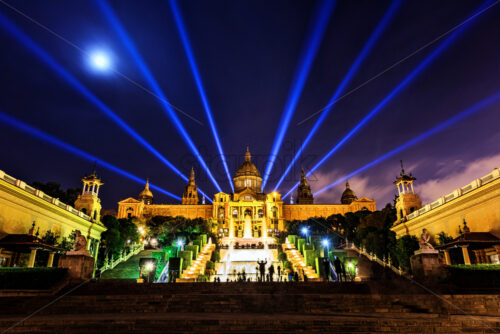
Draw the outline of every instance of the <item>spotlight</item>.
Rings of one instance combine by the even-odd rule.
[[[302,234],[307,235],[308,233],[308,228],[307,227],[303,227],[301,230]]]
[[[182,248],[184,244],[184,241],[182,240],[178,240],[177,242],[177,246],[180,248]]]
[[[275,186],[274,189],[278,188],[284,180],[302,153],[333,107],[333,105],[343,92],[358,69],[380,36],[387,26],[394,14],[402,2],[400,0],[396,0],[391,5],[384,16],[355,60],[348,72],[345,76],[328,103],[327,106],[320,115],[313,126],[305,139],[297,151],[289,164]]]
[[[175,0],[171,0],[170,4],[185,51],[200,95],[211,129],[216,145],[220,155],[225,172],[232,190],[234,193],[234,188],[231,176],[223,150],[215,124],[213,117],[203,85],[201,78],[189,41],[188,37],[179,8]]]
[[[490,104],[500,100],[500,90],[494,94],[465,110],[459,113],[451,118],[420,135],[414,138],[393,150],[381,156],[362,167],[330,184],[314,193],[315,196],[341,183],[350,178],[351,178],[367,169],[372,167],[400,152],[439,132],[469,116],[481,110]]]
[[[0,25],[18,40],[30,51],[67,82],[81,94],[96,106],[104,114],[123,129],[127,133],[150,152],[154,155],[168,167],[184,180],[188,181],[187,177],[141,136],[99,99],[79,81],[66,70],[58,63],[43,49],[30,38],[5,16],[0,13]]]
[[[264,175],[261,188],[264,189],[269,177],[291,119],[301,94],[304,85],[308,76],[309,71],[312,65],[322,40],[335,5],[335,1],[331,0],[324,0],[321,5],[315,8],[312,20],[313,24],[309,28],[306,41],[299,57],[299,62],[292,82],[278,130],[271,151]]]
[[[325,162],[337,151],[366,124],[387,104],[423,70],[434,60],[468,27],[475,16],[492,2],[488,0],[479,7],[465,23],[456,30],[446,39],[427,57],[397,86],[376,106],[352,129],[324,156],[308,171],[307,176],[308,176],[320,167]],[[298,181],[285,195],[283,198],[285,198],[299,185]]]
[[[212,182],[219,192],[223,192],[207,165],[201,154],[184,127],[181,121],[176,114],[167,99],[155,78],[135,46],[133,42],[128,35],[125,29],[112,9],[105,1],[98,1],[100,8],[121,40],[124,45],[135,61],[151,89],[159,99],[164,110],[167,115],[173,123],[187,145],[198,160],[200,164],[207,174]]]
[[[13,127],[18,130],[26,133],[60,148],[79,157],[92,162],[97,162],[99,165],[104,167],[127,178],[144,185],[146,181],[105,161],[98,158],[50,135],[38,129],[20,121],[0,111],[0,121],[5,123]],[[180,197],[169,192],[153,184],[149,184],[151,188],[177,200],[181,201]]]
[[[327,246],[329,245],[329,241],[327,239],[323,239],[322,241],[322,245],[326,247]]]
[[[104,71],[109,69],[111,65],[111,61],[109,55],[106,53],[102,51],[95,51],[90,54],[90,63],[93,68],[100,71]]]

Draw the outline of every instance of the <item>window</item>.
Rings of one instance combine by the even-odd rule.
[[[235,207],[235,209],[233,209],[232,214],[233,218],[238,218],[238,211]]]
[[[244,215],[246,216],[249,215],[247,216],[252,216],[252,211],[250,209],[246,209]]]
[[[276,207],[273,207],[271,211],[272,211],[272,216],[273,218],[277,218],[278,211]]]
[[[263,218],[264,213],[262,209],[259,209],[258,212],[258,216],[259,218]]]
[[[82,212],[85,214],[87,213],[87,209],[86,208],[82,208],[81,211]]]
[[[224,218],[225,212],[223,207],[219,207],[218,212],[218,217],[220,218]]]

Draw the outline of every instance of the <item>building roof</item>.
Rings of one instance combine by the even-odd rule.
[[[444,245],[437,247],[446,249],[455,246],[469,244],[481,244],[486,246],[491,245],[500,245],[500,239],[496,237],[492,234],[488,232],[465,232],[458,237],[454,239],[450,242]]]
[[[153,198],[153,195],[149,188],[149,180],[147,180],[144,190],[141,191],[139,195],[139,198]]]
[[[249,151],[249,148],[247,146],[247,150],[245,154],[245,160],[241,166],[238,169],[235,174],[235,177],[244,176],[250,176],[261,177],[261,175],[257,168],[251,161],[251,155]]]
[[[65,249],[49,244],[43,243],[41,239],[35,236],[27,234],[9,234],[0,240],[0,248],[12,251],[24,253],[29,253],[31,250],[33,248],[56,252],[61,252],[65,251]]]

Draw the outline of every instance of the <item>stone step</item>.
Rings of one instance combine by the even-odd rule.
[[[239,315],[237,319],[232,314],[200,313],[181,314],[169,313],[143,314],[131,313],[133,314],[106,314],[92,315],[78,314],[58,317],[36,316],[24,322],[19,326],[8,331],[12,333],[42,332],[53,333],[152,333],[160,332],[177,333],[316,333],[449,333],[476,332],[492,332],[500,329],[500,324],[493,319],[485,318],[473,319],[464,316],[440,317],[435,315],[415,316],[407,315],[403,316],[389,314],[383,317],[375,317],[369,314],[364,315],[352,316],[346,314],[326,317],[272,314],[264,315],[244,314]],[[10,319],[0,318],[0,330],[3,330],[21,318]]]

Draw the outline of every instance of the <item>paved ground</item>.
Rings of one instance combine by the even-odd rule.
[[[121,263],[112,270],[108,270],[101,274],[101,279],[135,279],[139,278],[139,262],[140,258],[147,257],[151,257],[151,253],[155,250],[144,250],[138,254],[133,256],[125,262]]]

